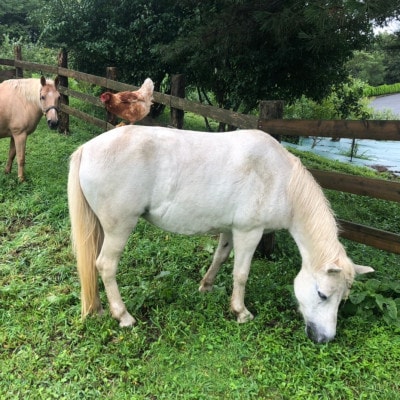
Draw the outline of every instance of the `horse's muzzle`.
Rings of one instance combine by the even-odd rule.
[[[328,336],[323,333],[319,332],[315,324],[313,323],[307,323],[306,328],[306,333],[309,338],[310,339],[316,343],[326,343],[332,340],[333,340],[334,336],[332,337]]]
[[[56,129],[59,125],[59,121],[58,119],[54,120],[55,119],[48,119],[47,122],[49,128],[52,129]]]
[[[57,107],[55,106],[51,106],[44,111],[45,116],[46,116],[48,127],[51,129],[55,129],[59,126],[58,111],[59,111]],[[51,110],[55,110],[50,114],[53,114],[51,118],[47,115]]]

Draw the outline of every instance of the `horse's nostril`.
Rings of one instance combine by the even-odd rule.
[[[306,333],[310,340],[311,339],[313,342],[318,343],[326,343],[332,340],[333,340],[334,336],[330,337],[318,331],[317,326],[313,323],[308,322],[306,328]]]
[[[55,121],[53,120],[49,120],[47,121],[49,128],[54,129],[56,129],[58,127],[59,123],[59,121],[57,120]]]

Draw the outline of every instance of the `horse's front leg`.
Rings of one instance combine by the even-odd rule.
[[[14,137],[16,153],[17,158],[18,170],[18,178],[20,182],[23,182],[25,179],[24,175],[25,157],[27,135],[26,133],[22,133]]]
[[[220,236],[218,246],[214,254],[212,263],[208,270],[201,281],[199,289],[200,293],[201,292],[211,291],[212,289],[215,278],[223,262],[225,262],[229,255],[231,251],[233,246],[232,233],[231,232],[227,233],[221,233]]]
[[[120,257],[126,242],[125,237],[124,239],[118,238],[113,239],[105,234],[103,245],[100,253],[96,261],[96,265],[103,282],[109,303],[111,315],[118,320],[121,327],[128,327],[134,325],[136,321],[128,312],[120,294],[116,280],[116,276],[118,264]]]
[[[10,138],[10,142],[8,158],[5,169],[5,173],[8,174],[11,172],[13,161],[16,155],[16,151],[15,142],[13,137]]]
[[[238,323],[243,323],[253,319],[254,317],[247,309],[244,303],[245,289],[251,265],[251,261],[257,246],[262,236],[262,230],[255,230],[248,232],[243,232],[235,231],[233,235],[234,248],[235,254],[233,274],[233,290],[231,300],[231,310],[236,314]]]

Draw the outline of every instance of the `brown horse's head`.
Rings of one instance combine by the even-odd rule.
[[[40,81],[41,83],[40,97],[40,101],[43,113],[46,117],[47,123],[50,129],[55,129],[58,127],[59,121],[58,117],[60,93],[58,91],[58,85],[59,81],[57,76],[54,81],[47,79],[42,76]]]

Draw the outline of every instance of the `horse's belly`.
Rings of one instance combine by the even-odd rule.
[[[289,225],[290,214],[284,200],[274,204],[270,202],[259,203],[253,200],[245,202],[233,197],[224,199],[204,198],[195,197],[192,201],[178,202],[173,202],[165,201],[147,211],[143,216],[146,220],[163,229],[171,232],[190,235],[196,234],[232,231],[233,229],[245,231],[251,230],[255,228],[261,228],[266,231],[272,231],[285,228]]]
[[[198,206],[192,208],[190,204],[183,205],[179,206],[175,204],[164,204],[159,207],[155,208],[143,215],[143,218],[155,225],[167,231],[188,235],[228,231],[232,229],[233,219],[229,209],[223,209],[214,206],[207,209]]]

